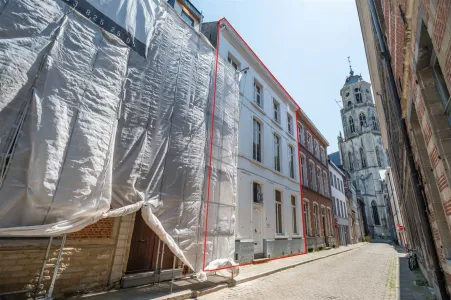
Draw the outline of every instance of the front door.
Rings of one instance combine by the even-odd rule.
[[[158,256],[158,244],[159,238],[150,228],[145,222],[141,214],[140,209],[136,214],[135,221],[130,249],[130,253],[127,265],[127,272],[130,273],[142,272],[155,270],[156,267],[160,268],[161,264],[161,257],[163,250],[163,242],[160,242],[160,253]],[[173,262],[173,255],[166,245],[164,249],[162,269],[167,269],[172,268]],[[158,257],[158,266],[157,263],[157,255]]]
[[[252,217],[253,232],[254,250],[254,254],[258,254],[263,253],[262,228],[261,222],[262,218],[261,214],[262,208],[259,206],[254,206]]]

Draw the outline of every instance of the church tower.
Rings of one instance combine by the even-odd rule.
[[[376,109],[372,97],[370,83],[363,80],[361,75],[355,75],[350,64],[350,72],[340,92],[342,99],[343,107],[341,110],[341,115],[344,134],[338,138],[340,154],[343,166],[351,175],[351,184],[353,184],[365,204],[365,213],[368,226],[369,234],[372,238],[379,238],[384,239],[390,237],[387,215],[387,208],[383,196],[383,184],[379,171],[385,171],[387,166],[387,162],[382,142]]]

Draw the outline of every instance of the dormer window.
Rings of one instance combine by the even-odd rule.
[[[352,106],[352,101],[348,101],[348,102],[347,106],[350,107]]]
[[[186,13],[184,13],[186,12],[182,10],[181,15],[184,20],[189,24],[192,26],[194,26],[194,22],[193,18],[192,18]]]
[[[235,70],[238,70],[239,69],[239,65],[240,65],[238,61],[229,53],[227,60],[229,64],[231,64]]]

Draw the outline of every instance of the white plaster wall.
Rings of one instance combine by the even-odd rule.
[[[346,203],[346,199],[345,194],[338,189],[334,187],[332,183],[333,179],[333,178],[330,179],[331,185],[331,191],[332,197],[336,198],[336,201],[339,201],[341,204],[336,203],[337,209],[337,210],[334,210],[334,216],[336,217],[338,225],[344,225],[348,226],[349,224],[347,216],[347,210],[348,206]],[[342,173],[337,171],[330,163],[329,166],[329,170],[332,174],[332,176],[335,175],[343,184],[344,186],[344,179]],[[343,209],[347,209],[344,213],[343,211],[344,215],[339,215],[338,210],[341,209],[337,205],[342,205]]]
[[[240,70],[249,66],[249,71],[241,77],[240,86],[240,108],[238,174],[236,228],[236,237],[242,239],[253,239],[252,213],[254,205],[252,195],[252,185],[254,181],[263,185],[263,211],[262,215],[263,223],[262,238],[276,238],[275,189],[282,191],[282,215],[284,236],[293,237],[291,205],[291,195],[296,196],[297,212],[296,216],[299,235],[303,236],[302,207],[301,203],[298,162],[298,150],[296,138],[296,122],[295,107],[285,95],[272,86],[267,75],[259,66],[252,63],[252,58],[235,42],[226,29],[222,29],[219,47],[219,54],[226,59],[230,53],[238,61]],[[255,162],[252,157],[253,120],[255,116],[262,124],[262,162]],[[275,171],[273,165],[273,135],[275,131],[281,138],[281,172]],[[253,88],[254,78],[263,86],[263,109],[253,103]],[[292,145],[294,149],[294,155],[295,179],[289,178],[288,154],[288,145]],[[280,125],[272,120],[273,114],[273,98],[280,102]],[[287,112],[292,116],[293,124],[293,135],[288,133],[287,124]]]

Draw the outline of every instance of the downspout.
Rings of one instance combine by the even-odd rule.
[[[406,154],[406,158],[408,162],[411,174],[410,178],[415,192],[414,199],[415,205],[419,214],[420,222],[424,224],[423,236],[431,258],[433,266],[433,272],[436,278],[438,287],[437,295],[442,299],[449,299],[446,289],[446,285],[443,272],[440,265],[437,252],[432,237],[433,235],[426,210],[425,201],[423,194],[421,190],[422,185],[419,181],[419,175],[414,163],[412,150],[406,127],[405,121],[402,117],[402,110],[390,61],[390,54],[388,49],[385,45],[385,42],[382,38],[380,25],[375,10],[374,0],[368,0],[372,18],[372,20],[380,46],[381,52],[384,58],[389,78],[389,87],[393,95],[394,113],[398,116],[399,124],[404,142]]]

